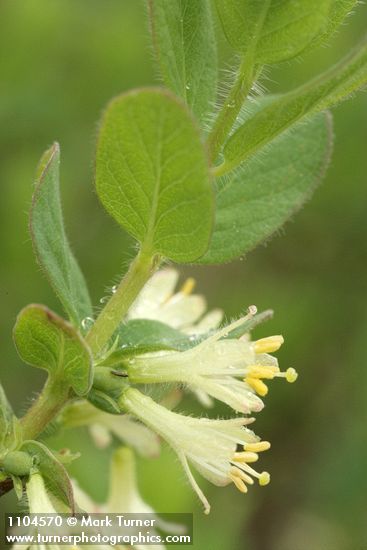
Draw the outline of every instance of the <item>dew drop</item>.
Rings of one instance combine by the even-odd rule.
[[[94,319],[91,317],[86,317],[81,321],[81,325],[84,330],[88,330],[89,329],[93,326],[94,322]]]
[[[111,290],[112,294],[115,294],[117,292],[118,286],[119,285],[116,285],[112,286]]]
[[[100,300],[99,300],[101,304],[106,303],[109,299],[109,297],[107,296],[102,297]]]

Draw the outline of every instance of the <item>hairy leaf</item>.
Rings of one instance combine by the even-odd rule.
[[[75,506],[72,485],[68,474],[64,466],[59,462],[54,454],[43,443],[36,441],[30,440],[24,442],[21,447],[21,451],[25,451],[33,457],[35,467],[37,467],[46,482],[48,490],[54,495],[62,499],[70,508],[72,513],[75,511]]]
[[[198,119],[205,122],[208,112],[212,111],[216,95],[217,83],[217,58],[216,43],[210,4],[209,0],[194,1],[190,0],[148,0],[150,23],[153,45],[163,81],[175,94],[183,99],[190,107]]]
[[[119,96],[109,104],[102,121],[98,143],[96,169],[96,182],[97,192],[102,203],[115,220],[140,242],[149,253],[156,253],[179,262],[194,261],[206,251],[211,233],[213,212],[213,199],[206,156],[198,132],[186,107],[168,92],[160,89],[141,89]]]
[[[33,366],[47,370],[49,375],[60,380],[66,380],[78,395],[84,395],[89,391],[92,381],[92,361],[90,353],[81,337],[70,324],[42,305],[32,304],[23,309],[18,316],[14,331],[14,339],[20,357],[27,363]]]
[[[323,44],[327,42],[328,40],[335,32],[358,3],[358,0],[332,0],[329,13],[327,20],[326,26],[323,32],[318,35],[314,40],[313,45]]]
[[[36,184],[30,216],[30,228],[34,249],[39,263],[73,323],[79,325],[84,317],[91,315],[92,307],[84,278],[72,252],[64,229],[59,186],[59,174],[60,152],[59,146],[56,142],[50,149],[45,152],[39,164]]]
[[[272,64],[294,57],[303,51],[319,33],[323,32],[327,25],[331,0],[216,0],[217,9],[226,38],[233,48],[258,64]]]
[[[292,130],[281,135],[266,150],[262,151],[245,163],[237,170],[219,180],[217,196],[217,214],[215,227],[209,250],[200,262],[206,264],[227,262],[247,252],[268,238],[282,226],[303,204],[310,196],[320,181],[327,167],[331,153],[332,138],[331,119],[330,115],[318,114],[306,124],[297,125]]]
[[[366,84],[367,80],[367,38],[364,38],[361,44],[336,65],[320,76],[301,87],[291,92],[281,96],[251,118],[232,134],[224,148],[224,154],[225,160],[223,166],[219,170],[223,173],[236,166],[298,121],[312,114],[332,106],[346,98],[353,92]]]

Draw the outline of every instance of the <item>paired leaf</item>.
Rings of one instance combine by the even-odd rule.
[[[198,119],[205,122],[208,112],[212,111],[217,89],[217,58],[216,41],[210,4],[209,0],[194,1],[190,0],[148,0],[150,23],[153,45],[163,81],[167,87],[186,102]]]
[[[328,21],[329,11],[331,3],[329,0],[216,0],[217,10],[227,39],[234,49],[240,52],[257,64],[271,64],[286,60],[296,56],[303,51],[319,33],[325,31]]]
[[[24,442],[21,447],[21,450],[26,452],[33,457],[34,464],[38,469],[45,480],[48,488],[51,493],[60,498],[70,507],[72,514],[75,510],[75,506],[72,485],[68,474],[65,468],[57,459],[51,451],[43,444],[37,441],[33,441],[29,440]]]
[[[59,146],[56,142],[50,149],[45,152],[39,164],[36,184],[30,216],[30,228],[34,249],[39,263],[73,323],[79,326],[83,318],[91,315],[92,307],[84,278],[72,252],[64,229],[59,186],[59,174],[60,152]]]
[[[66,380],[78,395],[84,395],[89,391],[92,381],[92,360],[89,350],[81,337],[71,325],[44,306],[40,305],[29,305],[19,313],[14,330],[14,339],[20,357],[27,363],[33,366],[47,370],[51,377],[57,378],[61,381]]]
[[[149,253],[158,254],[179,262],[190,262],[203,255],[207,248],[212,227],[213,209],[213,199],[206,156],[198,131],[188,110],[168,92],[158,89],[142,89],[119,96],[109,104],[102,121],[99,137],[96,164],[96,188],[101,202],[116,221],[141,243]]]
[[[279,136],[265,152],[261,151],[237,170],[219,180],[217,195],[217,216],[210,248],[200,262],[204,264],[221,263],[230,261],[247,252],[268,238],[282,226],[303,204],[307,200],[322,178],[331,156],[332,134],[330,115],[318,114],[306,124],[297,125],[291,131]]]
[[[256,114],[235,131],[228,140],[224,148],[224,165],[218,169],[218,173],[225,173],[236,166],[298,121],[334,105],[346,98],[353,92],[364,86],[367,82],[367,38],[364,38],[361,44],[336,65],[320,76],[301,87],[276,99],[272,103]]]

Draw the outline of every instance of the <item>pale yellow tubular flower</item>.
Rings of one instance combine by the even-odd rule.
[[[29,513],[34,514],[43,515],[65,513],[67,510],[64,504],[60,502],[47,491],[44,481],[40,473],[36,471],[30,474],[29,479],[26,483],[26,490]],[[16,544],[12,546],[12,550],[76,550],[87,549],[87,546],[83,546],[59,545],[39,544],[28,546]],[[100,545],[101,550],[111,550],[112,546]],[[35,535],[35,530],[33,533],[28,533]]]
[[[107,502],[100,504],[94,503],[90,497],[83,491],[74,480],[73,485],[76,502],[81,509],[88,513],[117,514],[154,514],[157,526],[167,532],[178,534],[184,533],[183,527],[179,525],[169,523],[161,520],[156,514],[153,508],[146,503],[142,498],[138,489],[135,460],[133,453],[129,448],[121,447],[114,452],[112,459],[111,465],[108,497]],[[149,548],[159,550],[164,550],[166,546],[160,545],[148,545],[140,544],[133,547],[139,550],[149,550]],[[150,535],[155,533],[154,529],[150,529]]]
[[[87,426],[94,441],[97,447],[104,448],[110,444],[113,436],[134,448],[140,454],[144,456],[153,458],[159,455],[160,449],[159,439],[151,430],[128,415],[114,415],[102,411],[86,401],[77,401],[65,408],[62,414],[60,420],[63,426],[69,428],[73,428],[83,426]]]
[[[204,477],[215,485],[224,486],[232,483],[242,492],[246,492],[248,484],[253,483],[253,478],[257,478],[261,485],[265,485],[271,477],[265,472],[259,473],[249,465],[257,459],[257,449],[261,449],[259,438],[250,430],[246,426],[252,422],[253,418],[237,418],[225,420],[200,419],[181,415],[168,410],[156,403],[152,399],[133,388],[128,388],[120,398],[120,405],[131,413],[135,415],[148,426],[159,434],[176,452],[182,464],[191,485],[203,504],[205,513],[209,513],[210,506],[203,492],[197,483],[190,469],[190,463]],[[240,445],[245,449],[242,453],[238,453],[236,448]]]
[[[170,352],[164,351],[137,356],[130,359],[126,365],[130,381],[134,383],[159,383],[172,382],[184,384],[199,397],[200,401],[210,405],[209,398],[214,398],[227,404],[237,412],[247,414],[253,412],[259,412],[263,407],[263,401],[256,395],[265,396],[267,392],[267,387],[263,381],[281,377],[291,382],[295,380],[296,376],[294,369],[289,369],[285,372],[280,371],[276,358],[266,352],[277,350],[283,341],[282,337],[273,337],[252,342],[245,338],[236,339],[226,338],[229,334],[248,320],[257,312],[253,305],[246,316],[217,331],[199,344],[188,350],[182,352],[176,351]]]
[[[175,289],[179,276],[177,270],[170,268],[166,268],[155,273],[142,290],[127,314],[126,320],[135,319],[149,319],[159,321],[190,334],[202,334],[218,327],[223,319],[223,313],[219,308],[206,313],[207,306],[205,298],[201,295],[193,294],[196,281],[192,278],[188,278],[176,293]]]

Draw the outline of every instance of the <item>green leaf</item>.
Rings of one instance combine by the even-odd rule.
[[[39,164],[36,183],[30,215],[30,228],[34,249],[39,263],[73,323],[79,326],[83,318],[91,315],[92,307],[84,278],[72,252],[65,231],[63,221],[59,185],[59,174],[60,152],[59,146],[56,142],[50,149],[45,152]]]
[[[141,243],[143,248],[150,254],[158,254],[179,262],[190,262],[197,259],[206,251],[211,233],[213,214],[213,199],[206,156],[199,134],[191,116],[184,105],[168,92],[160,89],[141,89],[119,96],[110,103],[103,118],[99,136],[96,165],[96,182],[97,192],[103,205],[116,221]]]
[[[316,37],[313,43],[313,47],[320,44],[325,44],[328,40],[335,32],[347,17],[352,11],[354,7],[358,4],[358,0],[333,0],[331,3],[330,11],[328,16],[326,25],[323,32]]]
[[[222,174],[232,169],[298,121],[334,105],[346,98],[353,92],[367,83],[367,38],[365,37],[361,44],[336,65],[320,76],[291,92],[281,96],[252,117],[233,133],[224,147],[224,164],[218,168],[217,173]]]
[[[261,151],[233,173],[219,180],[217,196],[217,214],[215,227],[209,250],[200,262],[206,264],[228,262],[244,254],[268,238],[275,232],[304,204],[321,180],[330,159],[332,140],[332,128],[330,115],[318,114],[306,124],[301,124],[278,137],[266,151]]]
[[[190,107],[197,118],[205,123],[207,119],[208,112],[212,111],[216,97],[217,83],[217,58],[216,41],[210,4],[209,0],[194,1],[190,0],[148,0],[151,33],[153,45],[163,81],[175,94],[183,99]]]
[[[70,324],[42,305],[32,304],[23,309],[18,316],[14,331],[14,339],[20,357],[27,363],[33,366],[47,370],[50,376],[61,381],[66,380],[78,395],[84,395],[89,391],[92,381],[92,359],[89,351],[84,341],[74,328]]]
[[[33,441],[29,440],[24,442],[21,447],[21,450],[26,452],[33,457],[34,465],[40,472],[42,476],[46,481],[47,487],[52,494],[59,497],[71,508],[71,512],[74,513],[75,507],[72,485],[68,474],[64,466],[60,463],[52,452],[43,444],[37,441]]]
[[[305,49],[319,33],[323,32],[327,25],[330,6],[330,0],[216,0],[217,9],[226,38],[233,48],[258,64],[272,64],[292,58],[305,50]]]

